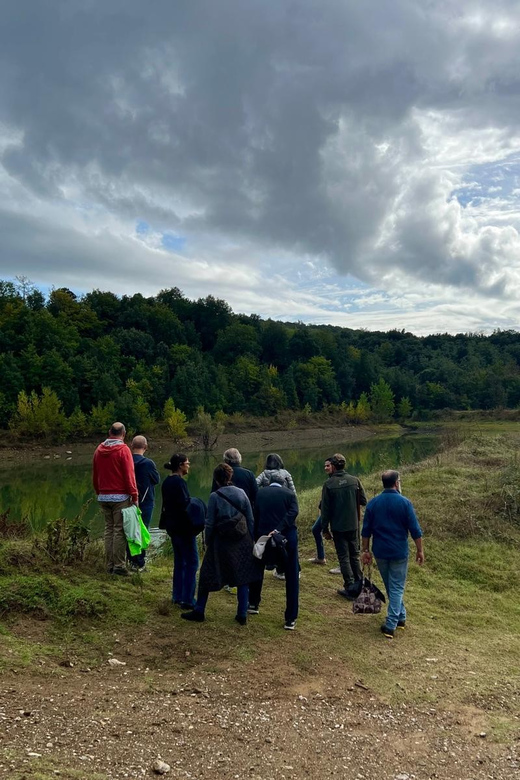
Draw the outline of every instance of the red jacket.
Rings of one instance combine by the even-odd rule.
[[[123,441],[108,439],[97,447],[93,460],[93,486],[97,495],[118,494],[128,494],[136,504],[138,500],[138,492],[136,483],[133,459],[130,449]]]

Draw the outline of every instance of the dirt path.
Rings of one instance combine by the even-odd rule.
[[[0,776],[18,780],[33,778],[99,778],[108,779],[152,777],[151,766],[158,755],[172,767],[168,777],[208,780],[325,777],[365,780],[475,780],[511,778],[519,775],[520,759],[514,748],[494,744],[479,735],[478,711],[450,713],[434,707],[391,707],[378,700],[368,686],[361,687],[346,669],[325,669],[322,677],[307,677],[291,670],[290,665],[246,664],[240,669],[168,671],[166,663],[160,671],[149,671],[137,644],[120,654],[127,666],[95,670],[61,669],[54,679],[3,677],[0,688],[0,731],[1,745]],[[169,649],[164,638],[160,644],[163,653]],[[285,652],[292,652],[289,640]]]

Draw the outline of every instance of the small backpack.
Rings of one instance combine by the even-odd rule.
[[[195,537],[204,530],[205,526],[207,510],[206,505],[200,498],[192,497],[189,502],[186,508],[186,512],[191,526],[192,533]]]
[[[221,520],[219,519],[215,526],[215,529],[220,538],[230,542],[235,542],[246,536],[248,532],[247,520],[241,509],[237,506],[224,494],[217,490],[216,493],[234,508],[237,512],[232,517]]]

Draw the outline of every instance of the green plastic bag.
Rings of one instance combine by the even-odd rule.
[[[133,506],[122,509],[123,519],[123,527],[131,557],[132,556],[140,555],[142,551],[147,549],[150,543],[150,534],[143,521],[141,511],[136,505],[131,505]]]

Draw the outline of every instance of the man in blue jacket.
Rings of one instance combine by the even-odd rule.
[[[405,629],[406,611],[403,598],[406,583],[408,562],[408,533],[416,544],[416,561],[420,566],[425,562],[422,541],[422,531],[418,522],[412,503],[401,495],[399,472],[391,470],[382,473],[383,491],[369,502],[366,508],[362,532],[362,562],[367,565],[371,563],[372,555],[369,550],[370,538],[372,537],[372,551],[382,577],[388,597],[388,607],[386,621],[380,629],[386,638],[393,639],[396,628]]]
[[[144,524],[149,528],[152,518],[155,500],[155,486],[160,482],[160,476],[154,461],[144,456],[148,447],[148,443],[146,437],[139,435],[133,438],[131,448],[134,465],[136,481],[138,490],[139,504]],[[131,566],[140,570],[144,569],[145,563],[145,552],[143,551],[139,556],[133,556],[130,560]]]

